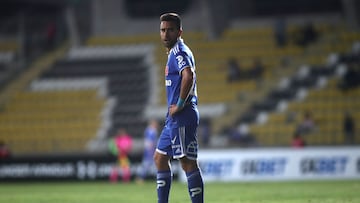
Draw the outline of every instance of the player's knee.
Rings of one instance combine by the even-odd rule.
[[[169,166],[168,165],[169,160],[167,156],[165,155],[163,155],[159,153],[155,152],[154,156],[153,157],[155,165],[156,166],[158,170],[164,170],[168,169]]]
[[[155,165],[158,166],[160,161],[159,159],[161,158],[159,157],[158,153],[154,153],[153,158]]]
[[[182,169],[186,172],[190,172],[196,170],[198,167],[197,161],[196,160],[192,160],[188,159],[186,158],[187,157],[183,158],[180,160]]]

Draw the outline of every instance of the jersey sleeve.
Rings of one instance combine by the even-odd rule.
[[[178,71],[180,75],[182,71],[182,70],[187,67],[193,68],[192,67],[191,60],[189,56],[184,52],[178,52],[175,56],[177,63]]]

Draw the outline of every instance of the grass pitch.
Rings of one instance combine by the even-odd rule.
[[[314,181],[292,182],[265,182],[243,183],[225,183],[211,182],[205,184],[205,202],[208,203],[355,203],[360,202],[360,180],[355,181]],[[156,187],[155,182],[147,182],[143,184],[137,184],[133,183],[125,184],[120,183],[116,184],[112,184],[107,182],[46,182],[26,183],[22,182],[20,183],[0,183],[0,203],[146,203],[157,202],[156,197]],[[190,202],[187,191],[187,187],[184,183],[174,182],[171,189],[170,199],[170,203],[181,203]]]

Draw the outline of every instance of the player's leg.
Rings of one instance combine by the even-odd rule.
[[[158,145],[156,151],[154,155],[154,162],[157,169],[157,189],[158,203],[168,203],[170,189],[171,187],[172,178],[172,174],[170,164],[171,145],[169,130],[166,127],[162,132],[159,138]]]
[[[203,203],[204,201],[204,192],[203,194],[204,189],[204,185],[201,173],[196,160],[191,160],[185,157],[181,159],[180,158],[180,162],[182,167],[186,174],[187,178],[189,194],[192,201],[192,203]]]
[[[181,166],[185,173],[186,173],[188,185],[189,194],[192,201],[192,203],[203,203],[204,199],[204,185],[202,177],[200,170],[198,166],[197,159],[198,146],[197,137],[196,133],[197,125],[189,126],[181,127],[173,134],[179,133],[179,142],[176,146],[182,146],[179,148],[173,146],[173,155],[181,157],[180,160]]]
[[[157,170],[157,187],[158,203],[166,203],[168,202],[171,185],[172,179],[172,174],[170,166],[170,158],[166,155],[164,155],[158,152],[155,152],[154,159]]]
[[[129,182],[131,178],[130,163],[127,155],[126,154],[122,154],[121,156],[120,154],[120,166],[122,173],[122,181],[125,182]]]

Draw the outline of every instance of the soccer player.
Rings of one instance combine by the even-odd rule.
[[[120,128],[117,135],[111,140],[110,139],[109,147],[111,151],[113,154],[118,156],[118,165],[114,167],[113,168],[110,175],[110,181],[115,183],[118,179],[118,169],[122,170],[121,171],[122,179],[123,182],[129,182],[131,178],[130,163],[129,158],[128,160],[128,155],[132,148],[132,139],[131,137],[124,128]]]
[[[199,122],[199,113],[197,109],[197,101],[195,63],[193,54],[181,37],[182,31],[181,19],[179,15],[175,13],[167,13],[160,16],[160,37],[167,51],[168,57],[167,63],[165,69],[165,82],[167,97],[168,111],[166,117],[165,125],[160,135],[156,151],[154,155],[155,164],[157,169],[157,189],[158,203],[167,203],[168,201],[172,178],[170,163],[171,158],[179,160],[182,168],[186,174],[189,193],[192,203],[203,203],[204,185],[202,177],[197,160],[198,143],[197,138],[197,129]]]
[[[137,182],[142,183],[147,177],[152,169],[155,167],[154,164],[153,156],[155,152],[158,135],[158,124],[157,120],[153,119],[151,119],[148,124],[148,125],[144,131],[144,149],[141,167],[138,175]]]

